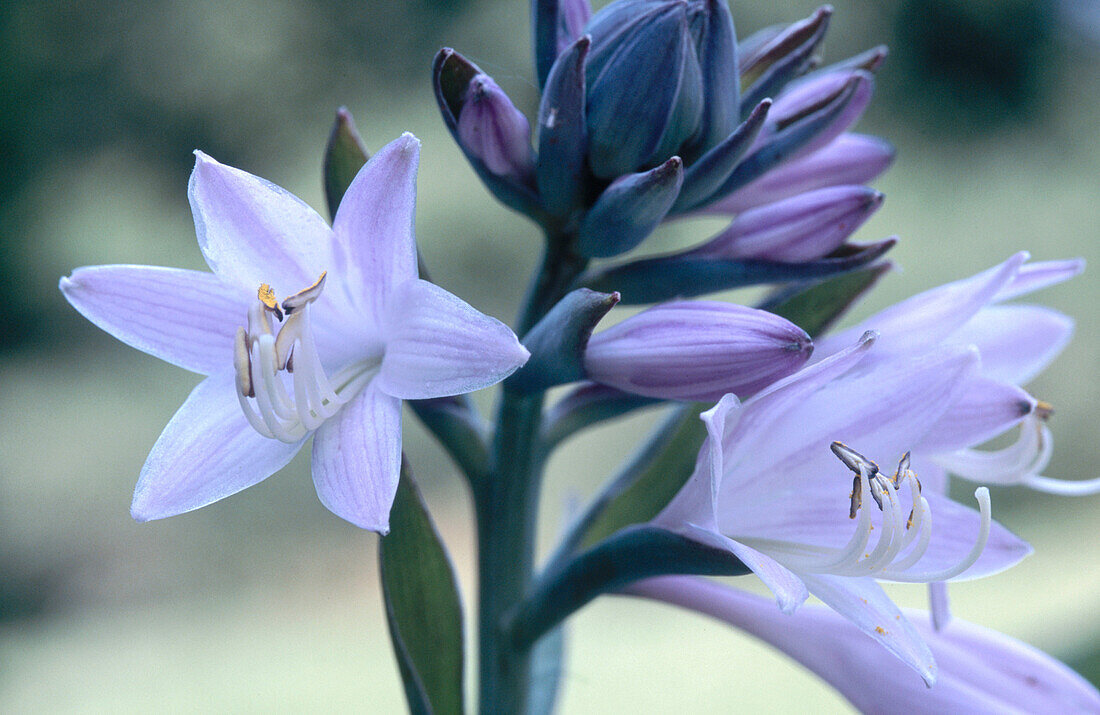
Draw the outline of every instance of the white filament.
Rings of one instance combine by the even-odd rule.
[[[288,316],[277,337],[272,333],[270,316],[260,303],[249,311],[248,350],[249,379],[254,395],[254,401],[237,389],[240,406],[251,426],[261,435],[290,443],[298,442],[338,412],[341,407],[364,387],[374,374],[376,366],[358,365],[340,371],[336,376],[336,389],[325,373],[318,356],[310,319],[310,307],[307,303]],[[293,396],[288,390],[284,380],[279,374],[285,368],[291,376]],[[292,359],[286,365],[286,355]]]
[[[955,564],[942,569],[918,571],[912,570],[926,554],[932,538],[932,513],[929,503],[920,493],[915,474],[907,469],[896,474],[896,482],[872,469],[868,464],[859,463],[860,509],[855,529],[845,545],[837,548],[767,539],[736,537],[742,542],[765,551],[796,572],[819,573],[856,577],[863,576],[902,582],[929,582],[949,580],[962,574],[978,560],[988,541],[991,527],[991,507],[988,489],[980,487],[975,493],[980,511],[980,521],[978,533],[968,553]],[[873,491],[882,497],[882,517],[874,548],[868,553],[867,547],[876,528],[870,516],[875,506]],[[904,482],[909,482],[911,507],[907,510],[896,493]]]

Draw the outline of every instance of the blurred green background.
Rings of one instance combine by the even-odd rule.
[[[454,46],[483,67],[532,116],[537,96],[532,82],[527,3],[515,0],[380,3],[291,0],[222,3],[200,0],[22,2],[0,8],[0,707],[8,712],[344,709],[386,713],[404,708],[381,609],[375,564],[376,536],[353,529],[319,506],[303,458],[247,492],[190,514],[140,526],[128,517],[130,493],[149,447],[198,378],[117,343],[77,316],[56,291],[58,278],[87,263],[139,263],[202,268],[185,195],[193,148],[278,183],[321,208],[321,153],[336,107],[347,104],[372,149],[409,129],[423,140],[417,232],[434,279],[489,314],[510,318],[540,243],[534,227],[492,201],[460,156],[437,116],[429,82],[430,57],[442,45]],[[893,47],[873,105],[859,128],[895,142],[900,159],[878,185],[888,197],[861,237],[902,236],[892,256],[901,266],[857,312],[855,318],[918,290],[978,271],[1025,247],[1038,259],[1082,256],[1100,266],[1100,20],[1096,2],[1019,0],[839,0],[825,50],[829,61],[884,41]],[[847,706],[832,691],[770,650],[719,624],[651,604],[604,598],[573,619],[562,699],[562,712],[843,711]],[[994,491],[994,515],[1036,546],[1036,554],[1005,575],[953,587],[956,615],[1011,633],[1100,677],[1100,555],[1096,550],[1100,497],[1071,500],[1001,489]],[[1055,405],[1056,455],[1046,474],[1069,479],[1097,476],[1098,283],[1090,273],[1039,298],[1078,317],[1075,343],[1030,389]],[[551,463],[541,529],[549,548],[567,503],[592,493],[656,416],[649,413],[569,442]],[[405,445],[452,551],[469,603],[473,553],[470,504],[454,469],[410,415]],[[739,34],[807,15],[813,2],[734,2]],[[644,249],[656,250],[703,239],[714,224],[684,222],[661,232]],[[899,601],[920,606],[923,589],[895,588]]]

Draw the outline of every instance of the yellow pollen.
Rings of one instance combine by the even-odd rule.
[[[884,630],[881,626],[876,626],[875,630],[877,634],[884,635],[886,634],[885,628]]]
[[[1045,421],[1053,414],[1054,410],[1053,405],[1047,402],[1041,400],[1036,402],[1035,413],[1038,418]]]
[[[270,310],[275,310],[278,303],[274,291],[269,284],[263,283],[265,284],[261,284],[257,292],[257,298]]]

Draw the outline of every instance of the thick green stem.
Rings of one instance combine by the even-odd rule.
[[[506,389],[503,394],[495,426],[488,478],[475,485],[474,495],[478,529],[479,595],[479,706],[482,713],[524,713],[530,687],[530,647],[517,647],[504,630],[505,615],[520,602],[532,579],[534,542],[542,464],[536,446],[541,424],[543,393],[521,395]],[[531,286],[516,331],[521,337],[562,297],[586,263],[569,250],[569,242],[561,237],[549,237],[546,254]]]

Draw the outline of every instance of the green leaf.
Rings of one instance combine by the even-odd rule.
[[[857,300],[874,286],[880,277],[894,267],[890,262],[886,261],[830,278],[807,287],[803,284],[776,294],[759,307],[785,318],[802,328],[813,337],[819,336],[832,326]]]
[[[720,544],[697,539],[651,525],[634,525],[619,531],[573,558],[547,569],[517,608],[508,625],[513,642],[520,647],[530,645],[597,596],[617,590],[642,579],[671,574],[710,575],[745,575],[750,571],[737,557]]]
[[[370,156],[357,131],[350,113],[346,108],[342,107],[338,110],[336,119],[326,147],[323,169],[323,178],[326,200],[330,218],[334,218],[343,195],[359,171]]]
[[[700,403],[694,403],[678,407],[655,432],[620,474],[596,500],[578,524],[579,528],[566,542],[574,547],[588,548],[627,526],[648,521],[657,515],[679,490],[691,475],[698,454],[706,435],[705,428],[698,415],[712,405]]]
[[[410,710],[415,715],[461,715],[463,711],[463,638],[462,611],[451,562],[412,477],[407,461],[403,458],[400,482],[390,517],[391,532],[380,539],[379,560],[387,619]]]

